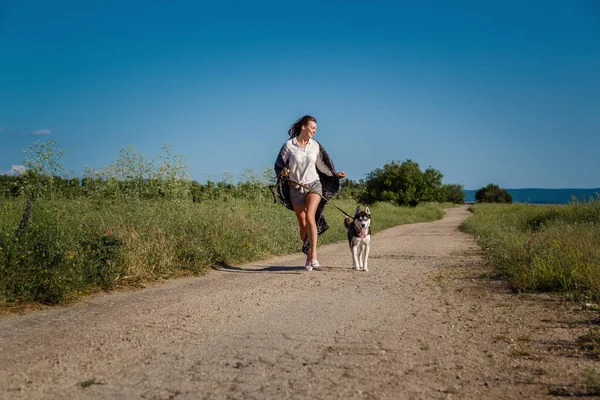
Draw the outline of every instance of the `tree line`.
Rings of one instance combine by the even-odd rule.
[[[227,174],[217,181],[208,180],[205,185],[189,178],[187,165],[183,156],[172,154],[170,144],[161,148],[163,152],[156,159],[149,159],[130,147],[120,150],[117,160],[98,170],[86,167],[82,179],[66,172],[60,160],[67,152],[56,148],[57,140],[52,139],[45,142],[36,142],[25,150],[26,157],[23,163],[26,169],[18,175],[0,175],[0,195],[6,198],[25,197],[30,199],[43,198],[53,198],[73,199],[83,197],[106,199],[145,199],[160,198],[198,201],[228,197],[260,198],[272,196],[268,188],[276,179],[272,168],[268,168],[261,174],[257,174],[251,169],[245,170],[237,183],[233,182],[233,174]],[[449,202],[459,204],[465,202],[462,184],[442,184],[443,175],[439,170],[429,167],[423,171],[417,162],[408,159],[404,161],[392,161],[366,175],[366,179],[358,181],[344,179],[340,198],[353,199],[364,204],[372,204],[376,202],[389,202],[402,206],[413,206],[428,202]]]

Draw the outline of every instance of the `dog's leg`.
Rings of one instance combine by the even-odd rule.
[[[361,241],[360,246],[358,249],[358,265],[361,267],[358,269],[362,271],[364,266],[363,259],[363,255],[365,252],[365,248]]]
[[[358,263],[359,267],[358,268],[359,270],[363,270],[364,265],[363,260],[364,249],[364,245],[361,240],[361,242],[358,247]]]
[[[362,241],[359,245],[358,254],[358,258],[359,270],[363,270],[363,257],[364,249]]]
[[[353,268],[358,270],[360,268],[359,265],[359,260],[357,252],[358,250],[358,246],[351,246],[352,255],[353,267]]]
[[[370,249],[370,237],[366,243],[365,242],[363,253],[363,269],[364,271],[368,271],[368,264],[367,266]]]

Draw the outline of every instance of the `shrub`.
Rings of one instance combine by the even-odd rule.
[[[490,183],[485,187],[478,190],[475,195],[475,199],[479,202],[484,203],[512,203],[512,197],[505,189],[501,189],[498,185],[492,184]]]
[[[463,190],[463,186],[458,184],[448,184],[443,186],[443,191],[444,201],[455,204],[463,204],[464,202],[465,194]]]

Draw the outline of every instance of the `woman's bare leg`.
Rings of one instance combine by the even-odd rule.
[[[306,204],[293,207],[296,214],[298,220],[300,232],[301,241],[303,244],[307,234],[307,223]],[[311,253],[309,249],[307,256],[307,261],[310,261],[311,257]]]
[[[317,208],[320,202],[321,197],[317,194],[313,193],[309,193],[306,197],[306,222],[307,232],[311,247],[309,254],[311,260],[317,260],[317,242],[318,234],[315,216]]]
[[[294,210],[296,214],[299,226],[301,241],[304,242],[304,238],[306,237],[307,232],[306,211],[306,205],[303,205],[299,206],[294,206]]]

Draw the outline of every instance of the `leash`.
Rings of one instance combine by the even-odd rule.
[[[274,197],[274,201],[277,202],[278,196],[276,193],[276,190],[272,190],[278,187],[276,186],[282,185],[286,181],[297,186],[301,187],[309,192],[319,195],[326,203],[330,204],[341,212],[348,217],[354,220],[354,217],[353,217],[339,207],[332,203],[329,203],[329,200],[327,199],[321,194],[313,190],[307,186],[303,184],[290,180],[287,175],[282,175],[283,179],[275,186],[269,186],[269,190],[270,189]]]

